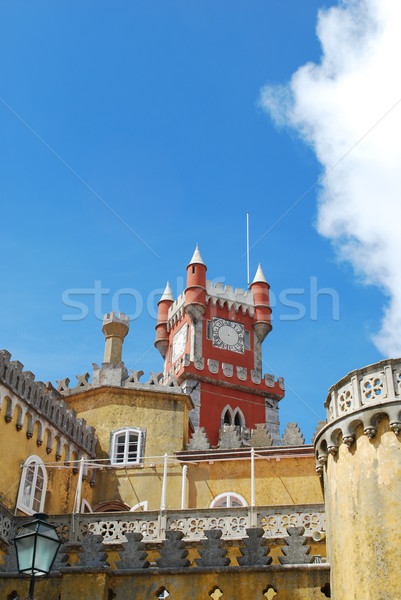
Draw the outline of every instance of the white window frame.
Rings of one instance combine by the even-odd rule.
[[[230,491],[228,492],[224,492],[216,496],[212,501],[209,508],[239,508],[248,506],[247,502],[243,496],[235,492]],[[227,499],[227,507],[216,506],[222,499]],[[232,506],[232,500],[235,500],[241,504],[241,506],[235,507]]]
[[[131,466],[137,466],[143,464],[146,430],[141,428],[133,427],[126,428],[121,428],[110,433],[110,448],[109,455],[111,464],[118,467]],[[129,459],[128,455],[129,451],[129,435],[132,433],[138,435],[137,450],[135,459]],[[117,441],[119,437],[125,434],[124,451],[124,455],[123,460],[116,460],[117,446]]]
[[[144,501],[137,503],[137,504],[130,508],[130,512],[134,512],[140,509],[144,510],[142,511],[147,511],[148,509],[148,501]]]
[[[16,508],[28,515],[32,515],[39,512],[43,512],[47,486],[47,474],[45,466],[41,458],[35,455],[31,455],[26,460],[22,468],[19,490],[17,499]],[[34,509],[33,506],[35,498],[35,493],[37,489],[37,480],[39,471],[40,471],[43,479],[43,483],[41,491],[40,504],[38,509]],[[25,490],[28,467],[34,467],[32,485],[28,501],[27,501],[27,496]]]
[[[90,504],[86,499],[82,499],[80,512],[83,513],[94,513]]]

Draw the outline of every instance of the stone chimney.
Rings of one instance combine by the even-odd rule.
[[[122,358],[122,347],[124,339],[129,330],[129,319],[125,314],[121,313],[117,316],[115,312],[106,313],[104,317],[102,330],[105,336],[105,344],[104,363],[111,363],[116,364],[120,362]]]

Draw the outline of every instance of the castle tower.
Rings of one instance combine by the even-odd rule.
[[[174,300],[169,283],[168,281],[163,294],[158,304],[158,318],[156,328],[156,340],[154,344],[164,358],[165,358],[168,345],[169,336],[167,328],[168,315],[168,311]]]
[[[104,363],[111,363],[116,364],[120,362],[122,358],[122,347],[124,339],[129,330],[129,318],[121,312],[118,316],[115,312],[111,312],[104,315],[102,330],[105,336],[105,342]]]
[[[238,429],[254,428],[257,423],[265,423],[275,444],[279,443],[278,401],[285,395],[282,377],[277,380],[271,375],[262,376],[261,344],[271,329],[269,298],[269,286],[259,266],[250,290],[236,289],[206,280],[207,269],[197,246],[187,269],[187,284],[183,293],[169,305],[167,315],[161,316],[159,302],[159,320],[156,329],[156,344],[164,359],[164,381],[167,385],[173,375],[185,391],[190,394],[195,407],[190,416],[193,427],[205,427],[211,444],[217,444],[222,425],[236,425]]]
[[[401,545],[399,539],[399,517],[401,510],[401,359],[393,360],[389,359],[350,373],[331,388],[325,404],[327,411],[327,423],[316,436],[315,447],[317,470],[323,480],[326,513],[328,554],[331,570],[331,597],[335,600],[353,600],[357,598],[372,600],[379,598],[394,600],[400,598],[400,583]]]

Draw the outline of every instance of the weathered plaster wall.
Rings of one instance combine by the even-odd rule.
[[[319,479],[316,474],[314,456],[300,458],[260,459],[255,459],[255,502],[257,506],[262,506],[323,503],[323,497]],[[188,500],[188,508],[207,508],[214,497],[221,493],[231,491],[241,494],[250,505],[251,499],[251,465],[250,460],[237,460],[233,461],[216,461],[212,463],[202,463],[197,466],[188,466],[189,495]]]
[[[21,466],[29,456],[36,455],[45,463],[56,463],[56,449],[57,441],[54,440],[51,454],[46,452],[46,435],[42,445],[38,446],[36,441],[37,437],[35,429],[31,438],[26,436],[28,415],[26,415],[22,428],[18,431],[16,427],[17,421],[17,410],[14,411],[11,422],[7,423],[3,417],[6,410],[6,404],[4,401],[0,414],[0,455],[2,459],[2,464],[0,482],[0,502],[12,512],[14,512],[22,471]],[[65,447],[62,456],[58,463],[61,468],[47,468],[48,482],[44,510],[50,514],[62,514],[68,512],[72,512],[78,476],[73,474],[72,468],[64,468],[65,458]],[[83,481],[82,496],[91,500],[92,490],[87,482]]]
[[[109,572],[82,572],[66,573],[62,576],[38,581],[35,588],[35,596],[49,600],[120,600],[152,600],[158,597],[158,593],[163,587],[168,590],[171,598],[185,600],[190,598],[196,600],[208,600],[217,586],[222,592],[221,600],[263,600],[267,598],[277,600],[323,600],[327,597],[321,590],[329,581],[329,571],[327,565],[284,566],[256,569],[226,569],[185,571],[168,571],[153,570],[140,573],[129,572],[125,574]],[[28,585],[26,581],[6,578],[0,580],[1,597],[5,599],[13,591],[17,591],[22,597],[27,593]],[[270,587],[271,593],[266,592]]]
[[[144,466],[118,469],[107,469],[96,472],[96,483],[92,499],[92,505],[105,501],[119,500],[131,507],[143,501],[147,501],[149,511],[160,508],[163,473],[163,465],[161,457],[165,453],[171,454],[184,448],[187,442],[188,430],[188,410],[191,406],[188,396],[156,392],[152,394],[151,390],[140,391],[117,388],[99,388],[68,398],[69,406],[77,411],[79,417],[85,418],[89,424],[95,427],[98,438],[97,454],[98,458],[109,458],[110,432],[120,428],[132,426],[146,429],[145,458]],[[169,464],[166,503],[166,508],[179,508],[181,500],[182,468],[179,464]]]
[[[401,440],[389,428],[388,419],[384,418],[379,424],[376,437],[370,440],[363,432],[362,425],[357,431],[355,444],[349,450],[345,444],[340,444],[337,458],[329,455],[325,480],[325,494],[328,537],[328,550],[332,576],[332,599],[337,600],[398,600],[401,595],[401,546],[399,536],[399,521],[401,513]]]

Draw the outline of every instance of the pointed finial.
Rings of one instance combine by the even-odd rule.
[[[169,281],[167,281],[167,284],[162,296],[160,299],[160,301],[164,301],[166,300],[170,301],[174,301],[174,299],[171,288],[170,287]]]
[[[196,247],[196,248],[192,258],[189,264],[190,265],[194,264],[198,264],[205,265],[205,264],[200,254],[198,244],[197,242]]]
[[[256,273],[251,285],[255,284],[256,283],[266,283],[267,285],[267,281],[262,270],[260,262],[259,264]]]

